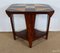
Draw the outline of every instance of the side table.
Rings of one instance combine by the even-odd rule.
[[[50,19],[54,12],[54,11],[49,5],[43,4],[12,4],[11,6],[6,9],[6,12],[7,14],[10,18],[12,28],[14,40],[16,40],[16,36],[22,38],[26,40],[28,40],[29,44],[30,49],[32,46],[32,41],[36,40],[37,39],[45,36],[45,40],[46,39],[48,38],[48,34],[49,30]],[[47,22],[48,20],[47,24],[47,28],[46,32],[40,31],[39,31],[36,29],[34,29],[35,23],[36,14],[47,14],[48,15],[48,19]],[[19,32],[15,32],[14,24],[13,19],[13,15],[15,14],[24,14],[25,16],[26,25],[27,29]]]

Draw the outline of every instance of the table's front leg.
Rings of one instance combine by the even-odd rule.
[[[32,45],[33,37],[34,33],[34,29],[35,21],[35,17],[36,15],[32,13],[26,13],[25,16],[26,23],[28,35],[29,46],[31,49]]]
[[[11,24],[13,33],[13,37],[15,41],[16,40],[16,36],[14,26],[13,14],[11,14],[10,17]]]

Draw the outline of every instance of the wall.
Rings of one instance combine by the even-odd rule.
[[[51,19],[50,28],[49,30],[52,31],[60,31],[60,22],[59,24],[60,18],[60,5],[59,7],[60,3],[60,0],[1,0],[0,3],[0,32],[8,32],[12,31],[9,17],[6,15],[5,11],[9,5],[16,3],[20,3],[18,4],[25,3],[29,3],[27,4],[32,3],[39,4],[37,3],[42,4],[49,4],[55,11],[55,12]],[[17,31],[18,31],[22,30],[26,28],[25,22],[24,15],[23,15],[17,14],[19,15],[14,15],[15,29]],[[47,16],[48,15],[41,15],[39,14],[35,16],[37,17],[35,27],[36,28],[39,30],[43,30],[41,31],[45,30],[44,31],[46,30]]]

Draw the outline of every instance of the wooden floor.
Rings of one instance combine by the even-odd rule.
[[[46,40],[42,38],[37,40],[33,42],[33,47],[31,48],[28,47],[28,42],[27,41],[20,38],[17,38],[17,40],[13,40],[13,34],[11,33],[0,33],[0,53],[60,53],[60,32],[49,32],[49,35],[48,40]]]

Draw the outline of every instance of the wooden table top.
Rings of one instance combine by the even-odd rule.
[[[49,5],[45,4],[13,4],[9,6],[6,11],[13,12],[45,12],[54,11]]]

